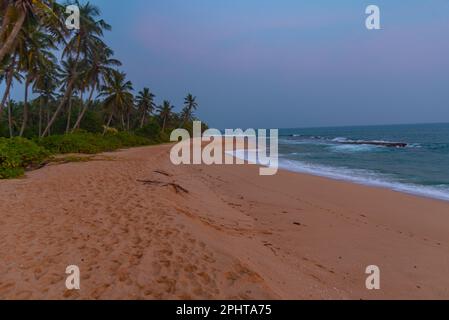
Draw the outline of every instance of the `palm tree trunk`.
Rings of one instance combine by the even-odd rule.
[[[65,104],[66,103],[68,98],[71,94],[72,92],[72,88],[74,83],[74,79],[72,79],[69,84],[64,95],[57,108],[53,115],[49,121],[46,128],[42,134],[42,137],[48,134],[52,126],[56,120],[62,108]]]
[[[130,114],[128,111],[127,116],[127,130],[129,133],[130,129]]]
[[[78,108],[78,114],[76,118],[77,119],[78,119],[81,113],[82,108],[84,104],[83,103],[83,92],[84,91],[80,90],[80,95],[79,100],[80,98],[80,104]]]
[[[26,128],[28,120],[28,92],[30,81],[31,80],[27,77],[25,85],[24,107],[23,110],[23,119],[21,129],[19,135],[21,137],[22,137]]]
[[[121,113],[121,117],[122,127],[124,131],[126,129],[125,124],[124,115],[122,111]]]
[[[50,107],[48,104],[47,109],[47,127],[49,126],[50,122]],[[48,133],[49,137],[51,135],[51,131],[49,128]],[[46,135],[42,134],[41,137],[43,137]]]
[[[111,112],[111,113],[108,120],[103,132],[103,134],[104,136],[106,132],[110,125],[112,121],[113,116],[113,112]]]
[[[11,87],[13,78],[13,64],[10,69],[7,76],[5,92],[2,99],[0,107],[0,119],[1,119],[4,107],[10,92]]]
[[[72,97],[69,98],[68,107],[67,121],[66,128],[66,135],[69,132],[71,119],[72,104],[73,100]]]
[[[10,18],[10,14],[7,14],[10,12],[8,12],[10,7],[7,7],[5,11],[5,17],[4,17],[0,31],[0,39],[2,39],[4,34],[6,31],[8,24],[9,26]]]
[[[10,138],[14,137],[13,136],[12,121],[12,111],[11,100],[9,96],[8,103],[8,122]]]
[[[75,64],[73,69],[74,71],[73,73],[74,75],[71,80],[70,80],[65,93],[56,110],[50,120],[47,126],[42,135],[43,136],[44,136],[48,133],[49,133],[51,126],[53,125],[66,102],[68,98],[72,93],[72,90],[75,82],[76,72],[78,65],[80,54],[80,49],[78,46],[77,54],[75,60]]]
[[[166,121],[166,117],[164,117],[163,122],[162,132],[165,132]]]
[[[110,127],[111,122],[112,122],[113,117],[113,113],[111,112],[110,116],[107,123],[106,127]]]
[[[42,119],[43,103],[43,99],[41,96],[39,103],[39,125],[38,123],[39,131],[39,137],[41,136],[42,130]]]
[[[143,115],[141,119],[140,129],[141,128],[143,128],[146,116],[146,112],[144,110]]]
[[[95,88],[96,85],[94,84],[91,89],[91,91],[88,100],[83,106],[82,111],[77,120],[73,128],[72,132],[77,129],[79,129],[81,122],[92,100],[93,95]]]
[[[18,20],[17,20],[11,33],[8,37],[6,41],[2,46],[0,49],[0,61],[1,61],[5,58],[6,54],[8,54],[12,51],[14,43],[23,25],[26,18],[26,13],[25,11],[21,11]]]

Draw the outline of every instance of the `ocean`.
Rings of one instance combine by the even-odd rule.
[[[368,185],[387,188],[398,191],[449,201],[449,124],[418,124],[414,125],[399,125],[295,129],[281,129],[279,140],[279,166],[283,169]]]

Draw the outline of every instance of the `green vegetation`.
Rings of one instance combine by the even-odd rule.
[[[37,141],[37,144],[54,154],[80,153],[85,154],[93,154],[103,152],[112,151],[123,148],[155,144],[151,141],[152,140],[125,132],[121,132],[116,134],[109,134],[103,135],[84,132],[70,134],[50,136]]]
[[[40,165],[54,155],[74,153],[87,154],[93,154],[131,147],[150,145],[161,142],[161,140],[156,141],[151,139],[126,132],[111,133],[103,134],[84,132],[77,132],[75,133],[60,135],[54,135],[33,141],[25,138],[16,137],[11,139],[4,138],[0,138],[0,179],[13,178],[22,176],[27,169],[31,169]],[[52,161],[55,162],[79,162],[90,158],[73,156],[68,158],[62,158],[64,161]]]
[[[24,173],[26,168],[39,164],[50,155],[49,151],[33,142],[27,139],[17,137],[12,139],[0,138],[0,179],[11,178],[20,176]]]
[[[86,1],[71,0],[62,2],[51,0],[2,0],[0,6],[0,83],[4,89],[0,94],[0,179],[21,176],[26,169],[36,166],[51,154],[82,153],[91,154],[125,148],[166,142],[172,130],[179,127],[190,129],[198,104],[193,94],[187,94],[180,112],[175,112],[175,107],[167,100],[161,99],[162,103],[158,106],[155,94],[148,88],[142,88],[135,97],[133,84],[119,68],[123,63],[114,58],[114,52],[104,41],[104,32],[111,31],[111,26],[101,18],[101,12],[98,7]],[[80,30],[68,30],[65,25],[65,5],[75,4],[80,8]],[[23,101],[13,101],[10,89],[15,86],[20,86],[24,95]]]

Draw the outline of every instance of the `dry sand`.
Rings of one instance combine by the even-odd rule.
[[[449,203],[422,198],[390,191],[300,174],[280,171],[277,176],[259,177],[257,166],[188,166],[176,167],[170,164],[167,146],[139,148],[108,154],[113,160],[55,165],[30,173],[23,179],[0,182],[0,299],[296,299],[346,299],[449,298]],[[381,268],[381,291],[368,291],[365,287],[365,267],[374,264]],[[73,263],[81,269],[81,291],[65,290],[65,268]],[[178,184],[190,192],[186,193],[172,186],[151,185],[137,181],[149,179]]]

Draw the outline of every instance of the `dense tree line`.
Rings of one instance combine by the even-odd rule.
[[[80,129],[98,133],[105,132],[111,128],[122,131],[159,131],[163,133],[175,127],[188,127],[198,106],[196,98],[189,93],[185,98],[184,105],[181,113],[175,113],[173,105],[166,99],[159,107],[155,102],[155,94],[148,88],[144,88],[136,93],[126,74],[120,70],[121,62],[114,58],[114,51],[104,42],[104,32],[111,30],[111,26],[102,19],[99,8],[87,2],[72,1],[63,4],[52,0],[0,0],[0,82],[4,89],[0,93],[0,136],[45,137],[54,134],[70,133]],[[80,28],[76,30],[68,30],[65,24],[66,18],[65,9],[68,4],[76,4],[80,10]],[[12,87],[23,91],[23,101],[14,101],[11,97]]]

